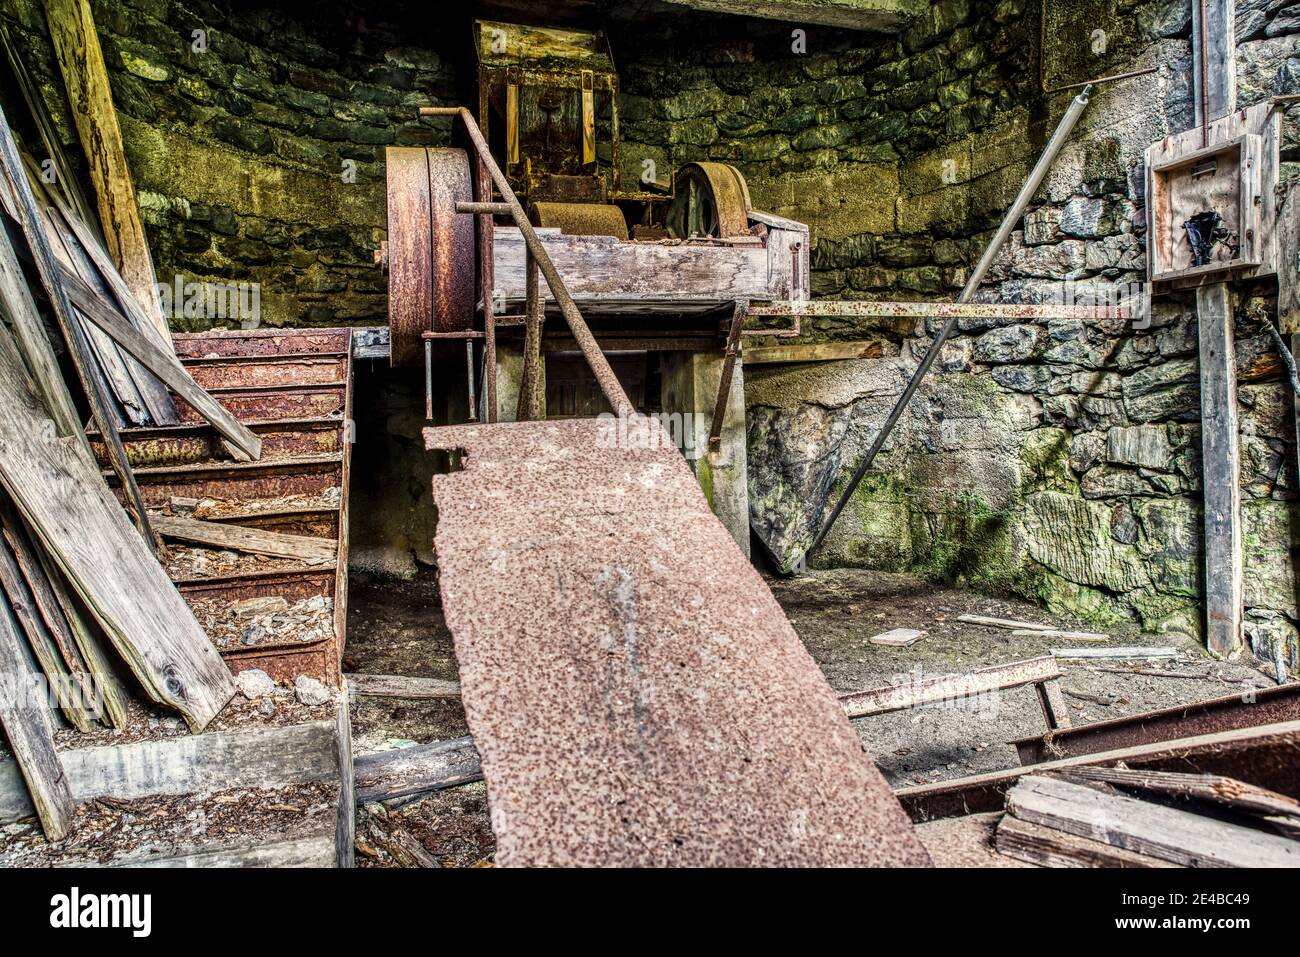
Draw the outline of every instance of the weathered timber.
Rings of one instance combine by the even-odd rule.
[[[17,761],[0,763],[0,774],[9,776],[8,791],[17,793],[38,816],[48,839],[56,841],[67,834],[75,806],[66,775],[54,746],[52,725],[44,702],[41,698],[39,677],[25,650],[7,600],[0,594],[0,674],[10,686],[0,697],[0,722]],[[12,767],[15,762],[19,768],[16,773]]]
[[[129,287],[165,336],[168,329],[156,305],[154,269],[112,99],[109,80],[88,0],[46,0],[46,15],[51,38],[95,191],[104,235],[109,252]]]
[[[286,534],[232,524],[156,514],[153,518],[154,527],[164,537],[248,553],[313,562],[328,562],[337,559],[337,545],[332,539]]]
[[[60,279],[60,270],[44,231],[43,220],[23,167],[7,118],[0,112],[0,168],[5,191],[24,235],[42,285],[49,298],[50,310],[65,341],[93,416],[103,433],[112,465],[126,493],[127,504],[142,535],[153,544],[153,537],[139,492],[117,430],[117,421],[97,372],[86,335],[75,315]]]
[[[354,761],[350,717],[350,689],[345,685],[337,703],[337,712],[333,742],[339,777],[339,792],[334,844],[334,862],[337,867],[347,869],[354,867],[356,810]]]
[[[1074,659],[1116,659],[1137,660],[1177,658],[1179,653],[1176,647],[1123,646],[1115,647],[1051,648],[1051,655],[1057,658]]]
[[[1220,283],[1196,290],[1200,352],[1202,457],[1204,465],[1205,581],[1206,585],[1207,643],[1210,651],[1221,658],[1230,655],[1241,645],[1244,608],[1244,585],[1240,491],[1240,450],[1232,296],[1227,284]]]
[[[1276,816],[1294,818],[1300,824],[1300,800],[1223,775],[1170,772],[1111,767],[1085,767],[1068,771],[1068,777],[1105,783],[1126,789],[1167,795],[1209,802],[1254,815],[1268,817]]]
[[[234,685],[226,666],[144,541],[131,527],[121,507],[105,485],[90,454],[78,440],[56,438],[22,369],[15,365],[16,359],[0,348],[0,399],[7,411],[0,419],[0,479],[26,521],[151,697],[180,711],[193,730],[201,730],[235,693]]]
[[[356,802],[362,804],[399,799],[428,793],[483,779],[479,756],[469,736],[451,740],[356,756],[354,760]]]
[[[1052,630],[1052,626],[1010,619],[967,614],[963,614],[956,619],[960,622],[995,627],[1009,630],[1044,631]]]
[[[133,868],[220,868],[224,869],[265,868],[318,868],[334,866],[336,858],[336,849],[330,836],[309,837],[263,845],[197,851],[159,858],[134,857],[115,862],[110,866]]]
[[[1022,779],[1007,795],[1007,813],[1022,820],[1063,831],[1188,867],[1295,867],[1300,864],[1300,843],[1245,827],[1127,797],[1104,793],[1093,788],[1050,777],[1033,776]]]
[[[847,360],[869,358],[880,358],[884,353],[883,340],[855,340],[857,341],[814,343],[791,343],[766,346],[746,345],[743,350],[743,358],[746,365],[783,364]]]
[[[957,700],[1000,690],[1057,679],[1062,675],[1053,657],[1042,657],[981,669],[968,674],[944,676],[922,681],[838,695],[840,702],[850,719],[918,707],[936,702]]]
[[[1032,628],[1034,629],[1016,629],[1012,631],[1013,636],[1022,637],[1033,637],[1052,638],[1068,640],[1089,641],[1103,642],[1109,640],[1109,635],[1101,633],[1084,632],[1061,630]]]
[[[331,720],[244,732],[217,732],[63,751],[61,757],[73,799],[77,804],[107,796],[127,800],[158,795],[199,794],[235,788],[276,788],[288,784],[339,780],[339,770],[336,721]],[[31,815],[32,806],[20,779],[8,763],[0,763],[0,823],[11,823]]]
[[[460,696],[459,682],[437,679],[401,676],[358,674],[346,674],[350,691],[354,694],[366,697],[391,697],[421,700],[454,699]]]
[[[1300,745],[1300,720],[1284,722],[1121,747],[1107,751],[1064,758],[1033,765],[976,775],[961,779],[899,789],[896,794],[915,821],[931,820],[958,814],[999,810],[1004,807],[1006,791],[1025,775],[1063,771],[1084,766],[1109,766],[1121,763],[1136,768],[1222,774],[1300,798],[1300,784],[1294,772],[1294,756]]]
[[[10,609],[49,684],[50,690],[62,713],[77,730],[86,733],[90,732],[97,714],[88,712],[95,693],[85,682],[84,663],[66,661],[43,619],[15,558],[6,542],[0,539],[0,583],[7,597]]]
[[[1056,829],[1026,822],[1007,814],[1003,816],[996,830],[995,843],[998,853],[1019,860],[1045,867],[1063,868],[1176,868],[1176,864]]]
[[[128,323],[114,310],[109,307],[83,282],[73,274],[63,270],[61,277],[71,297],[81,313],[172,389],[213,425],[228,443],[231,454],[241,461],[255,460],[261,456],[261,441],[205,390],[200,387],[173,355],[163,352],[146,336]]]

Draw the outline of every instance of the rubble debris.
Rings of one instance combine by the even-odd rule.
[[[197,619],[219,650],[290,644],[307,644],[325,640],[333,635],[334,604],[332,599],[318,595],[292,602],[281,596],[258,597],[231,602],[219,597],[191,597],[187,600]]]
[[[332,694],[328,688],[315,678],[300,675],[295,680],[294,684],[296,697],[299,702],[308,706],[317,706],[325,704],[332,700]]]
[[[274,680],[261,669],[246,669],[235,676],[235,681],[244,697],[250,700],[256,700],[274,695],[277,691],[277,686]]]

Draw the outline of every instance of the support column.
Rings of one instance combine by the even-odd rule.
[[[737,358],[727,401],[719,451],[711,460],[707,452],[714,408],[723,372],[724,354],[720,351],[716,353],[664,352],[662,363],[662,406],[667,418],[664,426],[676,437],[680,436],[683,451],[696,474],[714,512],[731,533],[744,554],[750,555],[750,536],[743,361]]]
[[[496,421],[507,422],[517,421],[517,414],[521,395],[525,384],[524,380],[525,356],[523,342],[499,339],[496,346],[495,379],[499,416]],[[546,392],[545,355],[538,364],[538,381],[537,386],[540,406],[538,418],[546,419]]]
[[[1214,654],[1224,658],[1241,648],[1244,611],[1239,468],[1239,444],[1232,292],[1226,280],[1197,289],[1202,420],[1202,481],[1204,492],[1207,648]],[[1201,0],[1193,3],[1193,85],[1197,123],[1204,128],[1236,109],[1234,18],[1235,0]]]

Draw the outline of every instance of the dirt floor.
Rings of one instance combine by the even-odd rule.
[[[909,576],[856,570],[819,571],[769,584],[834,690],[848,692],[957,673],[1048,654],[1051,647],[1079,647],[1084,642],[1015,636],[1010,631],[958,622],[962,614],[1018,619],[1068,630],[1095,631],[1080,622],[1051,616],[1035,605],[937,586]],[[1016,766],[1014,739],[1044,733],[1044,719],[1033,688],[1024,687],[954,705],[940,705],[855,720],[864,745],[894,787],[933,782]],[[1271,685],[1271,679],[1249,664],[1216,662],[1190,641],[1140,633],[1136,628],[1111,631],[1109,645],[1178,647],[1179,657],[1142,663],[1062,661],[1063,689],[1076,725]],[[435,575],[427,570],[407,583],[354,578],[351,588],[346,672],[457,679],[453,645],[439,608]],[[422,861],[446,866],[489,865],[494,847],[483,784],[449,790],[399,808],[364,808],[358,813],[358,863],[362,866],[412,866],[411,837],[429,854]],[[458,702],[362,698],[352,704],[354,751],[360,753],[468,735]],[[907,648],[872,645],[869,637],[898,627],[927,631],[926,638]],[[1148,668],[1180,677],[1096,670],[1100,668]]]

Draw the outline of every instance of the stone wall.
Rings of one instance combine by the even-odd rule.
[[[1104,626],[1134,619],[1147,629],[1199,636],[1203,587],[1199,398],[1195,308],[1190,297],[1158,297],[1147,329],[1120,322],[964,322],[830,538],[809,560],[814,566],[856,565],[914,571],[992,591],[1026,595]],[[1118,287],[1145,280],[1142,152],[1149,143],[1192,125],[1188,4],[1132,4],[1122,20],[1100,21],[1126,40],[1120,70],[1157,66],[1157,74],[1102,88],[978,298],[1008,301],[1109,301]],[[894,205],[896,235],[888,239],[845,237],[823,228],[815,238],[816,286],[822,293],[907,298],[954,293],[996,217],[1043,143],[1033,124],[1044,108],[1054,124],[1072,94],[1047,97],[1018,89],[982,129],[901,159]],[[747,383],[752,505],[756,523],[787,564],[803,553],[938,327],[935,322],[898,341],[885,335],[881,360],[749,369]],[[1274,642],[1282,642],[1291,667],[1298,665],[1294,552],[1297,525],[1294,415],[1280,362],[1262,325],[1274,312],[1275,283],[1245,287],[1236,321],[1246,562],[1247,636],[1256,654],[1268,660]],[[1248,1],[1238,6],[1240,105],[1300,89],[1300,6]],[[893,248],[918,199],[936,214],[916,238],[916,260],[880,261]],[[956,152],[963,179],[916,195],[908,184],[922,182]],[[815,327],[813,336],[850,339],[882,335],[862,322]],[[1300,158],[1293,116],[1284,120],[1284,161]],[[894,271],[879,287],[865,280],[886,269]],[[827,174],[827,182],[850,175],[842,165]],[[872,200],[888,199],[887,176]]]
[[[414,117],[418,105],[461,100],[454,58],[466,56],[467,21],[444,33],[432,19],[415,15],[403,4],[384,5],[394,22],[385,22],[363,6],[334,3],[247,4],[232,0],[101,0],[92,4],[130,164],[135,179],[160,282],[259,282],[264,325],[330,325],[386,322],[386,279],[374,265],[373,254],[385,232],[383,149],[390,144],[432,144],[446,135]],[[80,155],[39,0],[5,0],[3,5],[73,156]],[[206,328],[210,320],[180,317],[172,323],[177,330]]]

